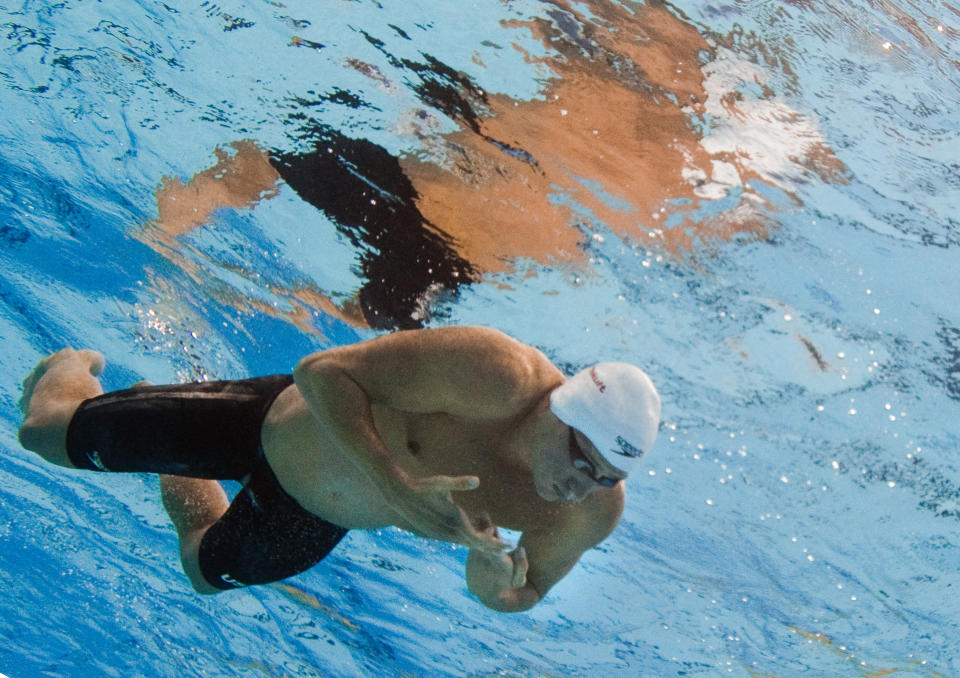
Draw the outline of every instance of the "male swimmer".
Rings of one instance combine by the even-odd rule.
[[[50,462],[76,470],[160,473],[162,500],[179,535],[183,568],[197,592],[210,593],[283,579],[317,565],[351,529],[376,529],[392,525],[426,537],[468,545],[466,578],[469,590],[485,605],[500,612],[531,609],[577,563],[583,553],[605,539],[618,523],[624,504],[624,480],[652,447],[658,431],[661,401],[652,382],[640,368],[624,363],[599,363],[567,379],[541,352],[496,330],[478,327],[403,331],[305,356],[290,375],[166,386],[143,386],[104,394],[97,378],[105,364],[96,351],[64,349],[42,360],[23,384],[21,444]],[[230,504],[218,480],[239,480],[244,487]],[[498,525],[522,533],[513,551],[498,535]]]

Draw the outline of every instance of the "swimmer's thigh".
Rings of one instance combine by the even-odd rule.
[[[86,401],[80,405],[70,424],[67,435],[67,451],[73,465],[78,468],[96,471],[163,473],[198,478],[239,480],[251,472],[260,458],[260,433],[263,419],[275,397],[292,383],[291,375],[275,375],[243,380],[206,382],[142,387],[108,393]]]
[[[205,581],[217,589],[224,590],[280,580],[304,571],[320,562],[346,534],[347,530],[332,524],[306,511],[282,489],[269,467],[264,462],[253,474],[220,520],[208,528],[196,545],[196,566]]]

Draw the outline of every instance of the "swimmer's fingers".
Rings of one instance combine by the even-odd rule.
[[[508,554],[513,562],[514,567],[513,571],[512,588],[521,588],[526,585],[529,562],[524,547],[518,546],[515,550]]]
[[[493,536],[498,536],[497,526],[493,522],[488,513],[484,511],[474,516],[472,520],[472,524],[477,531],[481,533],[485,533],[492,532]]]
[[[463,491],[470,491],[479,487],[480,482],[478,477],[474,476],[452,476],[438,475],[419,479],[414,482],[416,486],[416,491],[427,492],[445,493]]]
[[[399,493],[393,500],[394,506],[409,522],[414,531],[426,537],[463,544],[480,550],[501,552],[510,546],[491,532],[476,529],[466,514],[452,499],[451,492],[473,490],[480,484],[476,476],[432,476],[427,478],[406,479],[405,484],[409,491]]]
[[[471,521],[450,496],[452,492],[460,492],[471,491],[479,487],[479,478],[475,476],[433,476],[416,480],[419,487],[418,492],[431,496],[430,502],[442,505],[447,509],[454,508],[456,512],[448,513],[447,528],[452,532],[449,541],[455,541],[477,549],[500,552],[513,546],[500,539],[494,526],[488,516],[480,519],[480,524]],[[459,535],[452,534],[457,531],[461,531]],[[450,521],[456,515],[456,519]]]
[[[464,511],[454,504],[459,514],[459,520],[456,525],[447,523],[448,534],[447,541],[460,543],[472,549],[494,554],[500,554],[512,548],[511,544],[501,539],[495,526],[482,530],[477,529]]]
[[[473,517],[472,526],[477,540],[468,545],[472,548],[488,552],[500,553],[506,550],[512,549],[513,545],[500,538],[499,532],[497,527],[492,521],[488,513],[483,512]]]

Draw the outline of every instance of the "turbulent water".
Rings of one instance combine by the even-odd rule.
[[[355,1],[166,4],[0,1],[0,300],[2,448],[0,463],[0,672],[9,676],[149,676],[584,675],[649,676],[960,675],[960,468],[958,464],[960,159],[960,8],[944,2],[903,0],[726,2],[501,1],[404,3]],[[646,473],[631,482],[622,525],[531,612],[509,617],[490,612],[468,595],[462,577],[465,550],[392,531],[352,533],[321,566],[286,583],[209,598],[195,597],[179,570],[175,535],[161,508],[155,478],[72,473],[46,466],[17,445],[19,383],[38,359],[63,345],[90,346],[107,355],[106,388],[288,371],[302,354],[403,327],[490,324],[538,347],[568,371],[602,358],[637,362],[654,376],[664,400],[664,427]]]

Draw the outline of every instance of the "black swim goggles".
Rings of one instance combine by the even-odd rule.
[[[594,482],[603,487],[612,487],[616,485],[620,479],[606,476],[598,476],[596,466],[585,454],[579,444],[574,433],[574,429],[570,426],[569,433],[569,452],[571,463],[575,469],[584,473]]]

